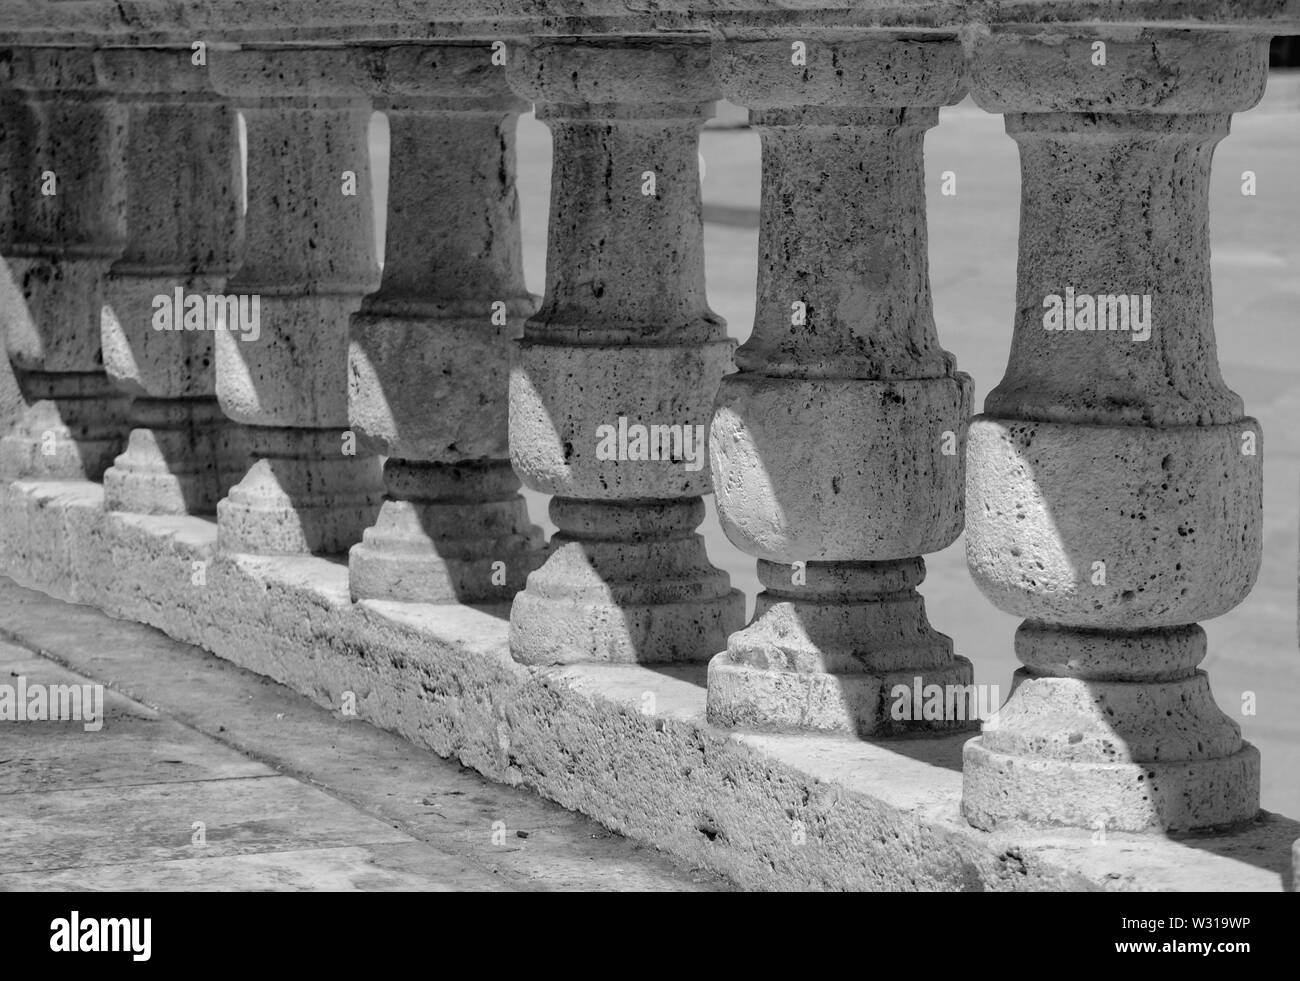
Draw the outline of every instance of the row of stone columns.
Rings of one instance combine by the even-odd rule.
[[[897,720],[889,710],[894,686],[970,685],[972,667],[928,621],[920,594],[925,555],[950,545],[964,530],[975,582],[1002,609],[1026,618],[1016,638],[1023,667],[1006,708],[966,750],[964,813],[981,828],[1014,821],[1140,830],[1231,825],[1258,810],[1258,756],[1210,697],[1199,620],[1226,612],[1249,592],[1260,558],[1259,427],[1222,383],[1214,357],[1206,219],[1210,155],[1231,114],[1262,94],[1266,43],[1244,35],[1083,32],[1049,41],[1005,31],[972,39],[866,32],[798,42],[683,37],[559,39],[512,47],[504,69],[486,43],[210,51],[210,67],[186,51],[19,50],[6,63],[5,345],[29,407],[0,444],[6,477],[99,477],[119,450],[130,399],[130,441],[104,477],[106,508],[149,513],[213,513],[223,551],[270,554],[347,553],[354,599],[511,604],[510,650],[521,663],[709,661],[707,715],[716,726],[879,736],[954,726],[953,718]],[[972,423],[972,383],[940,345],[930,304],[922,138],[967,88],[1022,147],[1022,201],[1016,323],[1007,375]],[[750,109],[763,151],[756,323],[738,351],[706,301],[697,146],[700,127],[720,94]],[[539,305],[523,286],[514,173],[513,122],[530,101],[555,137],[545,295]],[[1150,296],[1148,333],[1045,329],[1044,306],[1065,294]],[[697,530],[711,489],[728,538],[756,559],[764,591],[747,627],[741,597],[709,562]],[[372,107],[387,113],[392,141],[386,258],[380,278],[371,228],[368,129]],[[224,297],[254,323],[211,333],[157,328],[155,302],[175,294]],[[557,534],[546,550],[518,495],[519,481],[549,495]],[[247,128],[247,213],[242,213],[236,110]]]

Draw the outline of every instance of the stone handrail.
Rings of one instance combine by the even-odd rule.
[[[725,36],[786,37],[793,31],[860,29],[897,29],[950,32],[973,25],[1048,27],[1055,25],[1122,24],[1191,29],[1231,28],[1281,34],[1300,32],[1300,1],[1288,0],[870,0],[832,5],[818,0],[740,0],[698,3],[693,0],[501,0],[497,2],[450,0],[220,0],[192,4],[179,0],[6,0],[0,4],[0,44],[83,44],[158,45],[188,44],[195,40],[244,44],[334,43],[471,38],[710,32]]]

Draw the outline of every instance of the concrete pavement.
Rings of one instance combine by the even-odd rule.
[[[144,626],[117,621],[88,608],[61,603],[2,579],[0,589],[0,686],[105,683],[103,727],[90,732],[81,721],[0,721],[0,890],[362,890],[366,891],[707,890],[727,887],[706,873],[679,869],[667,858],[525,791],[503,787],[344,714],[330,713],[283,687]]]

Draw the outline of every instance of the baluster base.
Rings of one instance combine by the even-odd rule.
[[[759,596],[752,624],[730,637],[726,651],[716,656],[709,665],[707,712],[709,723],[723,727],[772,731],[841,732],[864,736],[965,729],[975,722],[971,663],[953,654],[951,639],[930,627],[917,587],[924,578],[923,559],[883,562],[812,562],[787,565],[759,560],[758,569],[765,591]],[[938,710],[926,690],[931,685],[941,686]]]
[[[1205,654],[1205,634],[1199,626],[1120,631],[1063,628],[1032,621],[1022,624],[1016,636],[1017,655],[1027,666],[1017,671],[1009,701],[964,749],[962,813],[972,825],[989,831],[1008,823],[1129,831],[1184,831],[1228,826],[1253,819],[1259,811],[1259,751],[1241,739],[1240,727],[1216,706],[1206,673],[1195,668]]]
[[[451,464],[389,459],[383,468],[387,493],[375,525],[364,532],[361,542],[349,551],[351,593],[354,600],[369,599],[432,603],[482,603],[510,600],[524,585],[527,575],[540,565],[545,555],[542,532],[529,522],[519,482],[506,460]]]
[[[25,403],[11,429],[0,440],[0,478],[8,480],[100,480],[122,448],[126,432],[126,415],[130,399],[117,391],[107,376],[101,373],[59,373],[15,371]]]
[[[744,595],[730,587],[727,575],[709,564],[702,537],[694,532],[705,515],[701,498],[670,501],[592,502],[553,497],[549,511],[558,528],[547,561],[528,577],[526,589],[516,596],[511,613],[510,647],[515,660],[529,665],[602,661],[627,663],[696,662],[707,660],[725,646],[727,635],[744,624]]]
[[[104,474],[105,510],[134,513],[213,515],[219,502],[244,475],[250,461],[245,429],[226,420],[214,397],[189,399],[136,398],[131,410],[132,429],[126,450]]]
[[[376,519],[383,496],[382,471],[378,456],[344,454],[346,431],[337,429],[300,429],[251,426],[247,428],[252,464],[246,475],[217,506],[219,548],[225,552],[261,554],[344,554]]]

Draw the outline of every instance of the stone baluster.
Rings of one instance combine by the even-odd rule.
[[[951,639],[930,627],[917,587],[925,577],[923,554],[945,548],[962,533],[965,424],[971,412],[971,382],[939,344],[930,301],[923,160],[923,134],[938,122],[938,108],[962,97],[962,51],[955,38],[909,40],[885,34],[805,40],[799,65],[791,41],[732,41],[715,48],[715,69],[729,99],[747,107],[763,141],[757,316],[752,337],[736,352],[739,372],[722,380],[710,441],[719,514],[729,540],[757,558],[761,592],[753,619],[709,665],[707,709],[711,723],[731,727],[836,731],[867,735],[967,724],[971,663],[954,655]],[[961,686],[939,717],[914,695],[932,685]]]
[[[381,286],[352,318],[349,383],[352,426],[385,456],[386,495],[377,523],[349,553],[352,597],[431,602],[509,601],[542,559],[542,532],[531,524],[508,458],[507,401],[510,346],[536,305],[524,286],[515,173],[515,124],[526,104],[511,93],[487,43],[393,47],[372,51],[375,104],[387,114],[390,130],[390,173],[386,253]]]
[[[133,427],[127,449],[104,475],[105,505],[109,510],[162,514],[210,514],[245,470],[247,450],[240,429],[228,423],[216,402],[212,318],[224,305],[224,283],[236,265],[242,240],[241,175],[236,113],[211,90],[207,68],[186,50],[122,49],[101,51],[96,57],[99,74],[126,110],[127,243],[107,278],[101,328],[106,370],[124,392],[134,397],[130,417]]]
[[[125,243],[125,222],[123,113],[97,79],[92,50],[72,48],[19,48],[0,67],[6,75],[2,122],[8,186],[0,196],[0,232],[7,271],[0,273],[0,327],[23,401],[19,414],[0,441],[0,475],[8,479],[99,479],[123,445],[127,402],[104,372],[99,324],[105,274]]]
[[[1222,380],[1215,353],[1209,259],[1208,201],[1212,149],[1228,133],[1230,114],[1255,104],[1266,85],[1267,43],[1245,34],[1118,31],[1043,38],[1001,32],[977,40],[971,90],[986,110],[1006,114],[1006,129],[1020,146],[1022,187],[1016,318],[1007,373],[970,426],[967,555],[974,580],[999,609],[1026,618],[1015,638],[1020,668],[1008,703],[965,750],[963,810],[982,829],[1014,821],[1137,831],[1226,825],[1255,816],[1259,798],[1259,755],[1215,703],[1200,663],[1207,649],[1198,621],[1223,614],[1241,602],[1253,584],[1261,558],[1261,448],[1259,427]]]
[[[528,487],[554,495],[549,511],[558,528],[551,554],[515,599],[510,621],[513,657],[528,664],[585,661],[700,661],[712,656],[743,621],[743,597],[709,561],[696,529],[705,515],[701,496],[712,489],[706,455],[707,425],[719,379],[730,367],[732,347],[722,320],[709,310],[705,294],[697,135],[717,93],[709,75],[708,44],[695,39],[662,38],[543,41],[510,57],[511,84],[536,103],[554,138],[546,294],[540,311],[526,324],[510,383],[510,448],[513,465]]]
[[[366,54],[353,48],[287,48],[208,53],[215,88],[237,105],[247,124],[247,199],[245,260],[225,287],[255,312],[253,330],[216,332],[217,397],[228,417],[247,426],[253,462],[246,476],[218,506],[219,543],[224,551],[273,554],[344,553],[374,521],[384,492],[380,462],[348,430],[347,361],[349,319],[364,295],[378,285],[368,147],[370,110]]]

